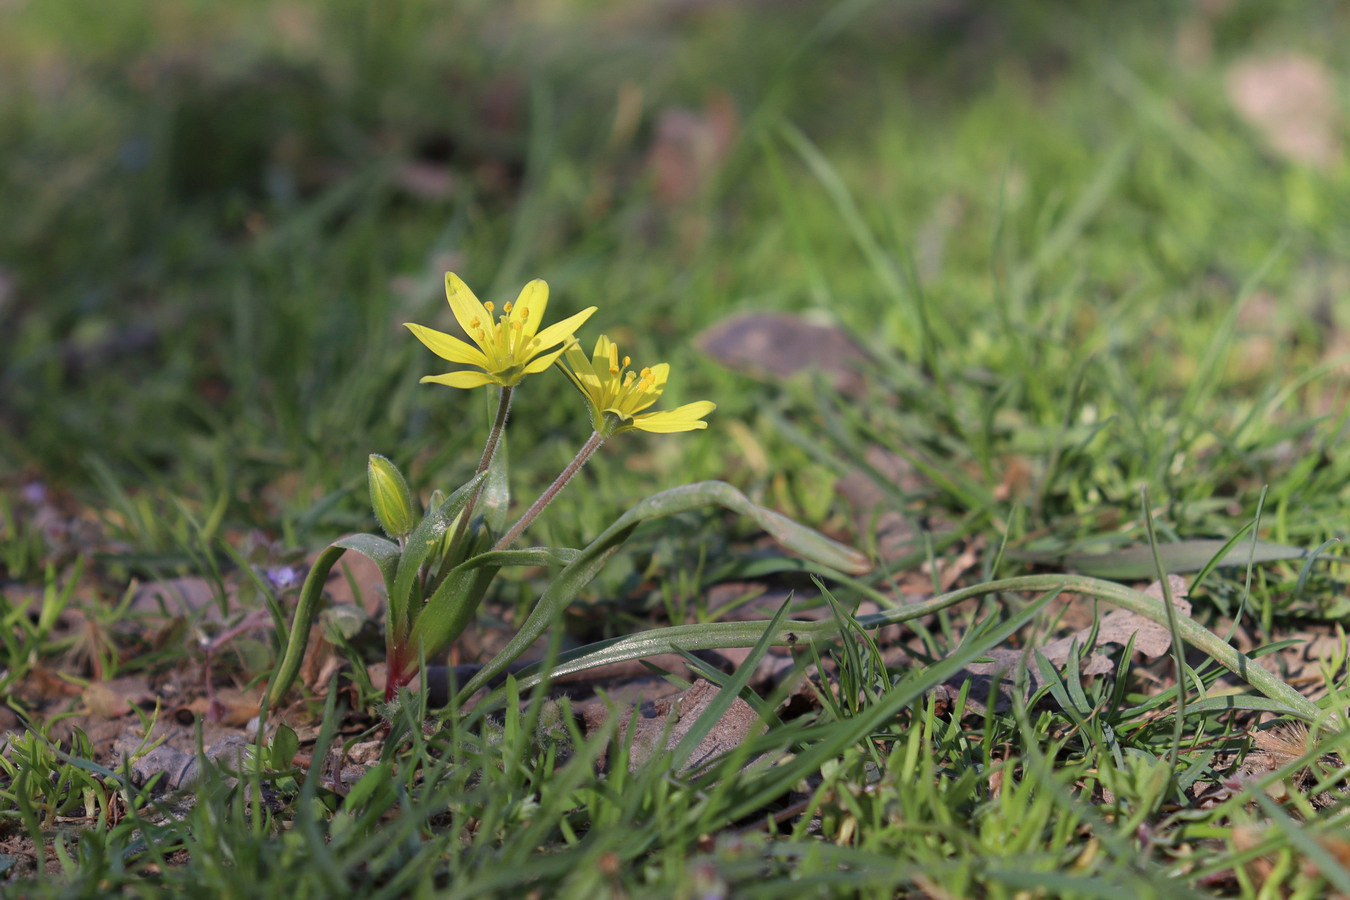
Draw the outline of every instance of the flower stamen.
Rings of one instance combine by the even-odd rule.
[[[632,364],[631,357],[621,355],[612,341],[602,334],[589,358],[574,340],[564,352],[563,371],[589,403],[596,432],[607,436],[633,429],[659,433],[666,433],[706,428],[703,418],[716,407],[708,401],[701,401],[670,410],[658,412],[644,412],[658,400],[664,390],[670,367],[664,363],[634,371],[627,368]]]
[[[525,376],[545,370],[562,354],[564,345],[573,340],[574,331],[596,310],[592,307],[541,330],[539,326],[545,312],[548,296],[548,286],[542,281],[529,282],[514,301],[503,303],[500,310],[491,302],[480,302],[460,279],[452,273],[446,275],[447,298],[456,319],[472,343],[467,343],[449,335],[410,322],[409,329],[436,354],[449,361],[473,367],[480,371],[461,371],[427,377],[422,380],[465,389],[488,384],[510,387],[520,382]]]

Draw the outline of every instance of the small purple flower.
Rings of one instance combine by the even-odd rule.
[[[47,498],[47,489],[44,483],[39,480],[35,479],[25,484],[22,490],[22,497],[25,502],[32,506],[38,506],[45,502]]]
[[[283,566],[265,569],[265,576],[276,591],[283,591],[295,586],[299,579],[298,573],[294,567],[288,566]]]

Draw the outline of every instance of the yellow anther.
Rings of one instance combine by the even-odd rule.
[[[524,319],[528,319],[530,314],[527,306],[526,308],[522,308],[519,312],[520,318]]]
[[[503,306],[503,313],[509,314],[512,311],[513,305],[511,301],[507,301]]]
[[[490,313],[494,311],[494,306],[492,302],[488,301],[483,304],[486,311]]]
[[[648,367],[644,367],[640,372],[641,377],[645,380],[650,378],[652,374],[652,370]]]
[[[623,361],[623,367],[628,367],[631,363],[631,358],[628,356],[624,356]]]
[[[521,331],[523,327],[521,321],[513,321],[510,323],[512,327],[517,333]]]

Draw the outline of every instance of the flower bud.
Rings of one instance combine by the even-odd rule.
[[[368,475],[371,502],[376,518],[387,534],[396,539],[404,538],[413,531],[415,517],[411,494],[404,477],[390,460],[378,454],[369,456]]]

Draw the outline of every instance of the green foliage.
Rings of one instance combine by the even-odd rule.
[[[0,692],[8,697],[72,646],[56,625],[93,579],[92,623],[124,618],[130,579],[192,573],[213,581],[256,560],[221,549],[256,528],[295,554],[373,526],[358,467],[371,447],[396,448],[412,500],[471,478],[478,418],[414,382],[425,369],[398,323],[440,311],[440,273],[453,265],[494,299],[529,277],[548,277],[566,314],[597,301],[596,323],[640,359],[664,352],[686,376],[671,399],[717,398],[719,426],[677,447],[650,437],[620,465],[595,465],[530,535],[551,551],[491,551],[512,503],[503,453],[459,548],[446,527],[393,621],[426,644],[458,629],[488,584],[523,623],[562,570],[575,566],[577,593],[552,590],[546,625],[566,606],[591,645],[561,655],[556,671],[701,647],[754,646],[764,625],[717,621],[705,598],[717,582],[783,580],[812,604],[811,569],[740,552],[751,527],[694,509],[611,533],[615,513],[674,484],[724,479],[750,504],[865,543],[888,571],[874,579],[836,579],[825,621],[779,623],[838,677],[799,711],[706,772],[680,773],[673,759],[596,774],[596,760],[625,758],[615,720],[593,737],[535,696],[540,672],[524,672],[481,708],[428,728],[417,699],[396,706],[381,760],[351,785],[326,780],[330,727],[300,771],[284,732],[260,742],[260,764],[238,781],[208,775],[190,809],[120,804],[118,779],[90,767],[83,737],[47,743],[41,726],[4,736],[0,829],[52,866],[37,880],[0,854],[0,879],[18,895],[555,896],[1317,896],[1350,890],[1343,864],[1343,736],[1316,734],[1305,752],[1248,781],[1251,714],[1315,717],[1350,711],[1342,555],[1347,494],[1343,365],[1347,170],[1288,162],[1233,110],[1227,75],[1248,57],[1306,53],[1344,83],[1344,11],[1282,4],[1153,5],[1140,17],[1062,4],[791,6],[766,17],[756,4],[658,10],[485,3],[79,4],[58,0],[0,10],[0,402],[0,458],[7,473],[39,473],[61,502],[40,509],[0,483]],[[1087,580],[1018,581],[1029,564],[1149,581],[1159,564],[1197,578],[1181,685],[1157,689],[1125,650],[1112,673],[1085,677],[1080,659],[1025,655],[1013,706],[980,712],[973,684],[935,689],[1006,636],[1032,645],[1024,593],[1073,585],[1145,604],[1125,588]],[[783,386],[703,360],[689,338],[731,312],[799,312],[859,336],[862,392],[842,396],[803,375]],[[514,410],[510,476],[516,497],[541,494],[580,435],[564,379],[539,379]],[[711,154],[683,194],[662,161],[724,104],[734,112],[730,150]],[[111,632],[100,643],[106,676],[183,660],[178,640],[151,653]],[[1298,680],[1256,657],[1316,627],[1333,648]],[[114,543],[87,559],[52,513],[65,503],[93,512]],[[398,543],[367,535],[334,543],[320,566],[356,549],[398,583]],[[966,580],[901,615],[891,610],[923,564]],[[877,629],[903,621],[917,636],[902,666],[877,659]],[[839,499],[836,477],[870,475],[881,501]],[[1267,678],[1265,693],[1235,693],[1227,665]],[[1312,711],[1300,694],[1319,673],[1329,695]],[[693,133],[694,158],[718,145],[714,128]],[[1238,629],[1257,649],[1241,655],[1218,638]],[[874,619],[848,614],[862,597],[883,605]]]
[[[68,606],[81,574],[83,563],[78,561],[69,576],[59,585],[53,564],[48,564],[40,597],[28,596],[20,603],[13,603],[4,590],[0,587],[0,641],[3,645],[7,661],[0,673],[0,691],[7,695],[24,679],[43,657],[51,654],[56,648],[51,638],[59,619]]]

